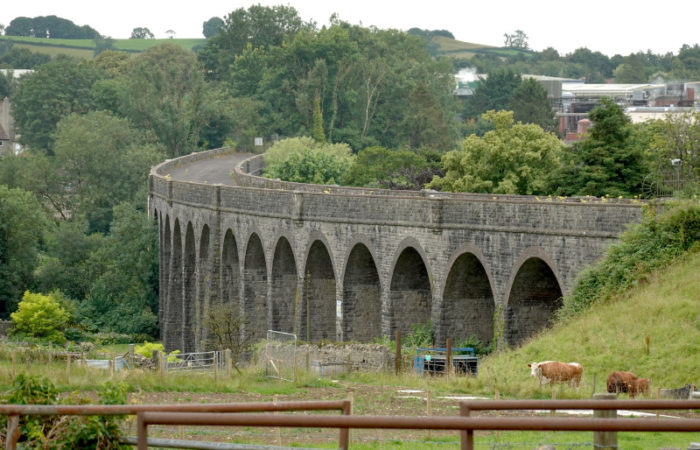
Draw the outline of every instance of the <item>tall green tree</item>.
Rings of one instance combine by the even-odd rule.
[[[157,323],[158,309],[158,262],[157,229],[155,222],[142,211],[126,202],[115,207],[114,221],[109,234],[100,248],[92,253],[88,261],[95,278],[87,298],[78,307],[84,324],[96,329],[106,329],[123,333],[141,333],[156,337],[158,333]]]
[[[442,161],[446,173],[444,177],[436,176],[428,187],[446,191],[530,195],[547,193],[547,182],[549,173],[559,166],[562,149],[562,144],[556,136],[533,124],[514,123],[512,111],[488,111],[483,118],[495,123],[495,129],[486,133],[483,137],[473,135],[464,140],[461,150],[451,151],[443,156]]]
[[[283,40],[291,38],[304,27],[310,27],[299,16],[297,10],[290,6],[272,6],[252,5],[248,9],[238,8],[225,17],[223,25],[218,27],[219,32],[208,39],[206,44],[199,54],[200,59],[206,68],[209,75],[216,79],[222,79],[227,76],[229,68],[237,55],[243,52],[249,45],[253,48],[267,48],[281,45]]]
[[[85,113],[95,108],[91,90],[98,77],[98,72],[91,63],[67,58],[60,58],[41,66],[31,73],[24,76],[13,98],[13,114],[17,131],[21,136],[19,141],[31,151],[53,154],[54,136],[55,127],[62,118],[72,113]]]
[[[55,158],[55,168],[62,186],[62,193],[70,215],[84,215],[89,223],[89,231],[107,231],[112,218],[112,208],[119,203],[126,201],[144,202],[148,169],[162,159],[162,155],[156,146],[152,143],[126,119],[116,117],[104,111],[95,111],[84,115],[73,114],[64,118],[58,125],[56,133]]]
[[[647,78],[643,61],[639,55],[635,54],[631,54],[624,59],[624,62],[617,67],[614,72],[615,81],[618,83],[634,84],[635,83],[647,83]]]
[[[535,124],[550,132],[555,130],[555,125],[554,112],[552,108],[552,104],[544,87],[538,81],[533,78],[525,78],[521,83],[513,92],[510,102],[510,106],[513,112],[513,117],[515,121]]]
[[[509,69],[495,69],[487,74],[487,78],[480,78],[473,95],[468,99],[465,114],[467,117],[476,118],[490,110],[509,110],[512,95],[521,83],[521,78],[519,74],[514,72]]]
[[[130,37],[130,39],[154,39],[155,37],[153,33],[146,27],[137,27],[132,30]]]
[[[224,26],[224,20],[217,16],[211,18],[203,23],[203,36],[208,39],[214,36],[219,33],[220,29]]]
[[[649,167],[644,150],[645,144],[639,141],[632,125],[624,110],[611,99],[605,97],[598,106],[588,114],[593,124],[584,140],[577,142],[567,153],[564,166],[552,173],[552,189],[559,195],[581,195],[625,197],[631,197],[642,194],[642,184],[645,177],[649,172]]]
[[[33,283],[33,272],[38,262],[37,258],[39,246],[47,225],[48,221],[39,203],[34,195],[21,189],[10,189],[0,184],[0,317],[5,318],[15,309],[24,291],[32,287]]]
[[[205,82],[203,73],[193,53],[173,44],[164,44],[151,48],[133,58],[132,63],[121,87],[120,112],[131,120],[136,127],[152,131],[166,150],[169,157],[175,157],[197,150],[200,134],[214,116],[221,112],[219,99]]]

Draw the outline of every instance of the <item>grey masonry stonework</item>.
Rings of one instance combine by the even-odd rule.
[[[232,186],[174,179],[169,175],[175,168],[226,155],[230,151],[220,149],[169,160],[153,168],[150,175],[149,212],[158,220],[160,241],[160,326],[166,349],[201,350],[208,335],[202,321],[213,304],[231,304],[246,317],[243,332],[254,339],[263,338],[267,329],[297,333],[302,340],[372,341],[378,337],[410,332],[412,324],[432,322],[438,345],[448,338],[458,341],[473,335],[485,343],[517,345],[547,324],[580,270],[595,261],[629,224],[640,220],[642,212],[640,201],[442,193],[429,191],[393,192],[384,190],[296,184],[261,178],[262,156],[253,156],[232,170]]]

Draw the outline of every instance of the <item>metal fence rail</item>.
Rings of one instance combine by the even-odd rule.
[[[333,428],[349,429],[354,428],[379,429],[434,429],[463,431],[490,430],[581,431],[645,431],[668,432],[700,432],[700,419],[595,419],[587,418],[475,417],[453,417],[417,416],[406,417],[388,416],[311,416],[307,415],[221,414],[201,413],[197,414],[144,412],[138,414],[137,425],[139,440],[138,450],[147,450],[147,426],[152,425],[245,426],[278,427]],[[462,449],[472,449],[462,436]],[[347,445],[340,442],[339,449],[347,449]]]
[[[208,352],[202,352],[184,353],[172,355],[164,362],[164,369],[167,371],[215,371],[215,368],[219,370],[224,370],[226,363],[224,351],[210,351]]]
[[[8,421],[5,448],[15,450],[20,436],[19,417],[25,415],[136,415],[147,412],[177,412],[192,416],[196,413],[237,413],[260,412],[293,411],[339,411],[343,414],[351,414],[351,400],[335,400],[333,401],[313,401],[225,403],[217,404],[188,404],[110,405],[0,405],[0,415],[8,415]],[[348,444],[349,434],[347,429],[340,429],[339,442]]]

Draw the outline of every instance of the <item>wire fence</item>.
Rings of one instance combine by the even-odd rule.
[[[277,331],[272,330],[268,330],[265,351],[265,376],[291,382],[294,382],[296,373],[297,338],[296,334]]]
[[[209,351],[205,352],[179,353],[169,356],[163,364],[165,371],[171,372],[194,371],[212,371],[225,370],[227,361],[225,351]]]

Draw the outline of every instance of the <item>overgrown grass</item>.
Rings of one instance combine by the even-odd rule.
[[[666,203],[664,213],[658,213],[655,205],[647,205],[641,222],[632,227],[622,235],[620,241],[609,248],[601,261],[582,272],[579,276],[571,294],[564,298],[563,306],[558,313],[560,318],[572,317],[587,309],[594,302],[604,300],[617,293],[623,292],[630,288],[646,282],[648,275],[656,269],[666,266],[692,248],[700,247],[700,204],[696,200],[677,203]]]
[[[700,253],[695,251],[677,260],[675,264],[646,276],[645,281],[628,291],[591,304],[589,309],[575,317],[559,321],[553,328],[533,337],[521,347],[489,356],[482,361],[481,374],[503,393],[514,398],[544,398],[552,395],[547,387],[540,389],[536,381],[530,379],[527,363],[545,360],[576,361],[584,365],[584,385],[578,393],[567,387],[557,387],[560,397],[589,397],[594,391],[603,392],[607,375],[614,370],[632,371],[639,376],[652,379],[652,393],[658,388],[676,388],[691,382],[700,383],[700,367],[697,363],[700,345]],[[647,350],[646,339],[648,335],[650,344]]]

